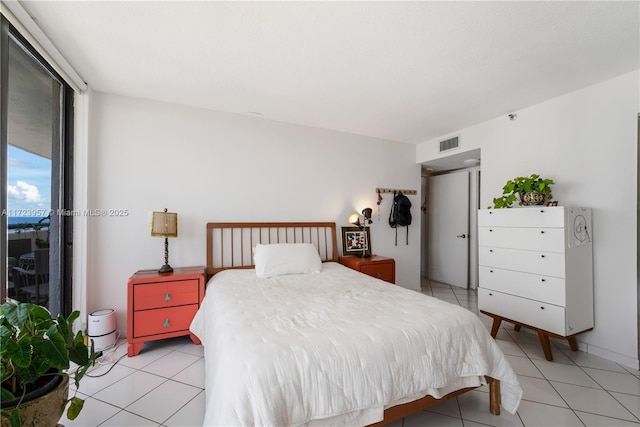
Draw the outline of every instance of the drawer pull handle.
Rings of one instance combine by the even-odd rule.
[[[491,293],[489,293],[489,296],[493,296],[493,294]]]
[[[491,270],[490,269],[490,273],[493,273],[495,271]]]
[[[545,258],[545,257],[544,253],[542,256],[541,254],[541,258]]]
[[[540,211],[540,213],[544,213],[545,212],[542,208]]]
[[[492,248],[491,250],[490,248],[489,252],[493,252]]]
[[[546,279],[541,279],[541,282],[546,282]]]
[[[546,308],[543,306],[539,307],[543,310]]]
[[[376,277],[380,279],[382,276],[383,275],[379,272],[376,272]]]
[[[163,326],[165,327],[169,327],[169,319],[166,319],[164,322]]]
[[[542,229],[541,234],[544,234],[546,232],[543,230]]]
[[[493,232],[493,230],[491,229],[489,229],[489,232]]]
[[[168,294],[170,293],[166,293],[165,297],[165,301],[170,301],[171,299],[170,295]]]

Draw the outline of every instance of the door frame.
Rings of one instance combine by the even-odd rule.
[[[422,209],[421,264],[421,276],[429,278],[428,264],[427,259],[430,248],[428,246],[428,235],[430,225],[428,219],[428,209],[438,207],[432,207],[427,203],[426,198],[428,194],[428,178],[431,176],[449,174],[464,171],[469,171],[470,176],[469,199],[469,243],[468,288],[473,289],[477,289],[479,282],[478,245],[477,234],[477,217],[480,200],[480,182],[481,166],[475,166],[471,167],[442,171],[422,171],[421,181],[423,200]]]
[[[9,42],[9,25],[4,15],[0,14],[0,112],[6,112],[8,105],[8,76]],[[0,171],[7,171],[8,162],[7,157],[8,118],[7,114],[0,114]],[[7,215],[0,215],[0,260],[6,263],[7,255]],[[5,268],[3,272],[0,276],[0,301],[5,301],[7,296],[7,273]],[[0,201],[7,200],[7,178],[6,173],[0,173]],[[3,202],[0,208],[5,207]]]

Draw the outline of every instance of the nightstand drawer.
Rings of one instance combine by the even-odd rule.
[[[197,304],[199,301],[199,280],[194,279],[182,280],[163,283],[139,284],[135,285],[134,290],[134,311],[143,310],[192,304]]]
[[[192,305],[152,310],[140,311],[134,313],[134,337],[140,337],[154,335],[173,332],[184,330],[188,330],[190,324],[198,309],[198,303]]]
[[[362,265],[360,269],[361,272],[370,276],[389,282],[393,283],[394,279],[394,267],[392,263],[375,263],[377,264],[366,265]]]
[[[347,267],[373,277],[395,284],[395,259],[376,255],[373,255],[369,257],[346,256],[339,259],[339,263]]]

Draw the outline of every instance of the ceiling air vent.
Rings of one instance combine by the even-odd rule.
[[[458,147],[459,145],[459,139],[457,136],[440,142],[440,149],[439,151],[441,152],[453,149]]]

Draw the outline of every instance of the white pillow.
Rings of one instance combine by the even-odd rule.
[[[322,263],[318,251],[312,244],[304,243],[289,244],[257,244],[254,250],[254,260],[256,275],[261,278],[268,278],[283,275],[294,274],[317,273],[321,271],[322,267]]]

